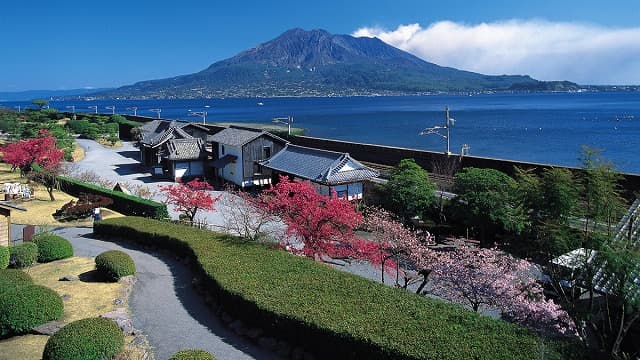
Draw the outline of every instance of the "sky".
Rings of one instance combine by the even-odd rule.
[[[640,0],[579,1],[538,0],[430,1],[343,0],[303,1],[233,1],[227,2],[188,0],[166,2],[162,1],[130,0],[90,1],[62,0],[54,1],[35,0],[31,1],[5,1],[0,8],[0,91],[116,87],[142,81],[198,72],[213,63],[270,40],[291,28],[324,29],[332,33],[375,37],[433,63],[488,74],[527,74],[539,80],[568,80],[583,84],[640,84]]]

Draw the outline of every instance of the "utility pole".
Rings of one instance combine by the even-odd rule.
[[[98,106],[88,106],[89,109],[94,109],[94,113],[97,114],[98,112]]]
[[[159,108],[155,108],[157,109],[149,109],[150,112],[156,112],[157,114],[157,118],[160,119],[160,114],[162,110]]]
[[[291,125],[293,122],[294,121],[293,116],[288,116],[286,117],[277,117],[272,119],[273,123],[280,123],[287,124],[288,128],[288,136],[291,136]]]
[[[112,110],[112,115],[115,115],[115,106],[107,106],[104,108],[111,110]]]
[[[133,112],[133,116],[137,116],[137,110],[138,108],[134,106],[135,107],[128,107],[127,110],[132,110]]]
[[[444,126],[437,126],[426,128],[419,133],[419,135],[426,135],[433,134],[437,135],[446,139],[446,150],[445,154],[449,155],[451,154],[450,149],[450,127],[454,125],[455,119],[451,118],[449,114],[449,109],[447,105],[445,108],[445,119]],[[446,129],[446,135],[439,132],[440,129]]]

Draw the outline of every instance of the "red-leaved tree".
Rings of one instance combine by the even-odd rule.
[[[461,304],[468,305],[475,311],[485,308],[499,309],[506,318],[541,332],[560,334],[576,334],[575,326],[568,314],[552,301],[544,298],[541,285],[536,282],[536,271],[530,263],[525,260],[515,258],[499,250],[472,247],[460,245],[455,251],[441,253],[439,264],[434,269],[432,280],[432,293]]]
[[[2,148],[3,157],[3,161],[11,165],[13,169],[19,168],[24,173],[28,173],[31,169],[31,165],[36,164],[44,169],[53,169],[59,167],[64,157],[64,152],[56,147],[56,140],[47,130],[39,130],[38,137],[9,144]]]
[[[161,191],[165,192],[167,196],[166,203],[173,205],[175,210],[184,214],[192,223],[198,211],[199,210],[215,210],[215,203],[220,199],[222,195],[214,196],[209,191],[214,188],[205,181],[200,181],[197,177],[191,181],[185,184],[176,184],[160,186]]]
[[[286,235],[300,241],[304,245],[301,249],[295,244],[288,244],[287,248],[291,251],[318,260],[322,260],[322,256],[328,256],[332,258],[338,258],[353,257],[357,252],[354,246],[358,246],[360,242],[354,242],[354,228],[361,223],[362,216],[356,212],[353,204],[345,200],[338,199],[333,191],[329,197],[319,194],[310,182],[290,181],[287,177],[281,176],[279,183],[264,191],[265,195],[260,206],[283,220],[287,226]]]

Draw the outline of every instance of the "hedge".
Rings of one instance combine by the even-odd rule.
[[[142,218],[126,217],[106,220],[94,225],[94,233],[122,238],[125,233],[126,238],[143,245],[154,245],[191,258],[196,270],[204,275],[203,288],[211,294],[225,311],[253,326],[258,326],[286,339],[293,344],[301,344],[322,358],[365,359],[459,359],[480,358],[505,359],[540,358],[541,339],[522,327],[475,313],[460,306],[436,299],[420,296],[386,286],[283,251],[271,249],[264,245],[239,241],[228,235]],[[557,350],[561,346],[548,339],[545,345],[548,358],[563,358]]]
[[[0,245],[0,269],[5,269],[9,266],[10,255],[8,247]]]
[[[0,294],[3,294],[5,291],[19,287],[27,285],[31,285],[33,283],[32,279],[28,274],[21,270],[17,269],[0,269]]]
[[[34,238],[34,242],[38,247],[38,262],[43,263],[68,258],[73,256],[73,247],[69,241],[57,235],[49,233],[41,233]]]
[[[138,216],[162,219],[169,217],[166,205],[158,202],[123,193],[123,192],[111,190],[79,180],[59,175],[58,179],[60,184],[61,190],[71,195],[78,197],[82,194],[95,194],[111,198],[114,202],[108,208],[126,215]]]
[[[88,318],[72,322],[65,326],[48,339],[42,355],[43,360],[109,359],[113,358],[122,351],[124,344],[124,337],[123,333],[117,324],[110,320],[103,318]]]
[[[18,268],[23,268],[31,266],[37,261],[38,257],[38,246],[34,243],[26,242],[28,243],[23,243],[9,247],[10,255],[10,266]]]
[[[109,250],[98,255],[95,259],[96,269],[102,274],[111,280],[116,281],[125,276],[134,275],[136,272],[135,264],[131,257],[126,253],[118,250]]]
[[[216,358],[208,352],[204,350],[196,349],[188,349],[182,350],[177,352],[170,357],[169,360],[216,360]]]
[[[53,320],[62,318],[64,307],[63,302],[59,295],[54,291],[46,287],[39,285],[27,285],[6,290],[0,297],[0,336],[23,334],[35,327]]]

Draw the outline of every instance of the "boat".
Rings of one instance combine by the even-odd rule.
[[[262,102],[258,102],[257,104],[258,106],[262,106],[265,104]]]

